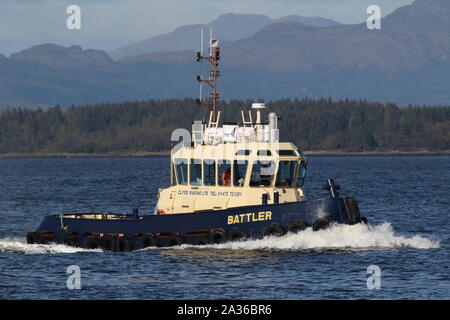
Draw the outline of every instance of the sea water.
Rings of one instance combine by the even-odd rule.
[[[115,253],[71,247],[59,244],[41,245],[27,245],[25,238],[27,232],[36,228],[45,215],[63,212],[130,212],[139,206],[141,214],[153,214],[158,188],[168,186],[168,157],[124,158],[28,158],[0,159],[0,298],[5,299],[361,299],[450,299],[449,251],[450,247],[450,156],[316,156],[309,159],[305,191],[310,198],[327,197],[327,192],[321,189],[327,178],[333,178],[341,187],[341,194],[358,198],[361,213],[369,219],[369,225],[333,225],[328,229],[315,232],[309,228],[297,234],[198,247],[189,245],[167,248],[152,248],[126,253]],[[72,289],[67,284],[70,265],[79,268],[80,289]],[[374,266],[380,270],[380,287],[376,290],[367,285]]]

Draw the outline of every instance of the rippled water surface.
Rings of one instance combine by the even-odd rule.
[[[157,189],[168,185],[168,157],[132,158],[60,158],[0,159],[0,298],[5,299],[360,299],[450,299],[449,251],[450,245],[450,156],[340,156],[338,157],[310,157],[305,189],[310,198],[326,196],[321,188],[327,178],[332,177],[342,186],[342,194],[357,197],[362,212],[369,220],[369,225],[335,225],[330,229],[317,232],[308,229],[298,234],[289,234],[280,238],[270,238],[202,247],[184,245],[173,248],[159,248],[127,253],[108,253],[59,245],[27,245],[24,237],[27,232],[36,228],[45,215],[63,212],[128,212],[138,206],[143,214],[153,213]],[[66,270],[72,264],[81,268],[81,290],[68,290],[66,284],[68,277]],[[377,265],[381,271],[381,289],[372,290],[367,289],[367,267]]]

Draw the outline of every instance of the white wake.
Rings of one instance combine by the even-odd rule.
[[[390,223],[386,223],[376,226],[362,224],[350,225],[336,224],[325,230],[313,231],[311,227],[297,234],[290,234],[280,237],[266,237],[262,239],[233,242],[221,244],[202,246],[197,248],[208,248],[238,250],[346,250],[388,249],[395,248],[405,248],[428,249],[439,248],[440,244],[438,240],[426,238],[418,235],[408,237],[396,235]],[[192,248],[192,246],[183,245],[177,248]]]
[[[184,245],[163,249],[190,249],[195,248],[200,250],[207,249],[252,250],[289,250],[293,251],[300,250],[358,250],[404,248],[429,249],[440,248],[440,243],[438,239],[432,239],[417,235],[410,237],[396,235],[390,223],[385,222],[380,225],[374,226],[362,224],[350,225],[336,224],[325,230],[314,231],[310,228],[296,234],[290,234],[280,237],[266,237],[262,239],[256,239],[232,242],[221,244],[200,246]],[[25,238],[5,238],[0,240],[0,253],[9,252],[15,252],[29,254],[62,253],[93,252],[103,252],[100,249],[91,250],[59,244],[51,244],[47,245],[37,244],[31,245],[27,244]],[[146,250],[157,250],[163,248],[147,248]]]
[[[90,250],[82,248],[68,246],[63,244],[50,244],[46,245],[40,244],[27,244],[25,238],[4,238],[0,240],[0,253],[9,252],[21,253],[28,254],[36,254],[59,253],[65,253],[88,252],[100,252],[103,250]]]

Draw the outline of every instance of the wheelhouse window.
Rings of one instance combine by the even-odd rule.
[[[233,164],[234,174],[234,179],[233,184],[234,186],[243,187],[245,182],[245,178],[248,164],[248,160],[234,160]]]
[[[188,163],[187,159],[175,159],[174,162],[175,171],[177,182],[180,185],[186,185],[188,182]]]
[[[268,161],[260,160],[254,162],[253,165],[252,172],[250,180],[250,186],[262,187],[271,185],[272,179],[274,175],[274,170],[275,166],[273,161]]]
[[[298,164],[298,162],[296,161],[285,161],[281,160],[283,161],[279,161],[279,165],[276,182],[276,186],[281,187],[290,187],[294,186],[295,177]]]
[[[296,151],[294,150],[279,150],[277,151],[279,155],[280,156],[298,156]]]
[[[191,159],[190,168],[190,184],[193,185],[201,185],[202,183],[202,161],[199,159]]]
[[[251,154],[251,150],[245,149],[241,149],[243,150],[238,150],[236,153],[237,156],[247,156]]]
[[[258,150],[257,155],[260,156],[271,156],[272,154],[270,150]]]
[[[204,185],[208,185],[212,186],[216,185],[216,171],[215,162],[214,160],[210,160],[206,159],[208,160],[204,160],[204,166],[203,164],[204,172]]]
[[[218,163],[218,185],[223,186],[231,186],[231,162],[229,161],[223,160],[219,160]]]

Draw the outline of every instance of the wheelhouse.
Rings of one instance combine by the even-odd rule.
[[[251,108],[256,111],[256,121],[252,120],[252,114],[249,110],[247,119],[241,111],[242,123],[225,123],[220,127],[220,111],[215,118],[211,112],[208,124],[198,121],[193,122],[192,132],[183,136],[184,140],[189,135],[189,141],[183,141],[173,148],[170,161],[171,171],[170,187],[166,189],[160,189],[157,207],[157,212],[163,214],[198,212],[208,210],[221,210],[234,207],[239,207],[264,203],[281,203],[298,201],[305,198],[302,188],[305,177],[307,160],[304,156],[291,142],[279,142],[278,118],[274,112],[268,114],[269,122],[261,123],[261,112],[266,106],[261,103],[254,103]]]
[[[247,187],[251,188],[270,187],[295,188],[303,185],[306,169],[306,158],[299,153],[291,143],[279,143],[280,150],[268,149],[268,146],[257,145],[255,150],[251,145],[234,145],[226,146],[224,152],[217,152],[216,147],[208,146],[198,146],[194,148],[184,148],[173,154],[171,161],[172,177],[171,185],[221,187]]]

